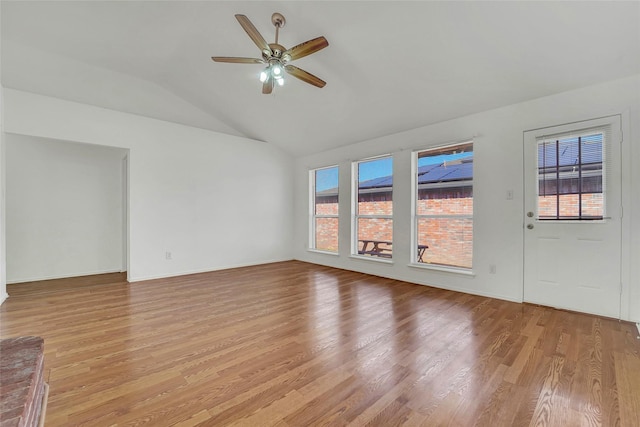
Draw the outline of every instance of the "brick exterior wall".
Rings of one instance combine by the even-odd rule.
[[[473,189],[466,181],[452,181],[445,185],[431,185],[419,187],[417,210],[418,215],[455,215],[466,216],[470,218],[419,218],[417,226],[418,245],[428,246],[422,257],[421,262],[433,264],[471,268],[473,252]],[[555,194],[559,192],[560,217],[577,217],[580,213],[578,208],[579,196],[576,192],[582,191],[582,217],[602,217],[603,211],[602,176],[584,177],[580,182],[572,178],[563,179],[556,181],[554,176],[539,182],[539,192],[552,195],[539,197],[538,204],[540,217],[556,217],[558,199]],[[387,187],[381,188],[369,188],[359,191],[358,212],[363,215],[392,215],[392,191]],[[359,218],[358,223],[358,240],[393,241],[393,220],[382,218]],[[316,248],[331,251],[338,251],[338,218],[316,218]],[[336,193],[323,195],[317,199],[316,213],[323,215],[338,215],[338,198]],[[362,242],[357,249],[362,250]],[[342,215],[345,220],[349,215]]]
[[[316,215],[338,215],[338,204],[337,200],[333,200],[334,198],[326,202],[316,203]]]
[[[421,218],[418,224],[418,244],[430,246],[423,255],[423,262],[427,263],[472,268],[473,234],[473,219],[455,219]],[[434,215],[440,214],[447,215],[457,214],[473,215],[473,197],[454,197],[452,198],[440,198],[422,199],[418,201],[418,213]],[[392,219],[360,219],[358,239],[393,241]],[[316,249],[338,251],[338,218],[318,218],[316,225]],[[582,194],[583,215],[602,215],[603,198],[602,194]],[[359,212],[365,214],[392,214],[391,201],[359,202]],[[566,194],[560,196],[561,215],[569,216],[577,214],[578,194]],[[556,196],[541,197],[539,199],[540,215],[555,215]],[[317,203],[316,208],[318,214],[334,215],[338,213],[337,202],[333,201],[329,203]]]
[[[418,244],[430,246],[423,255],[423,262],[434,264],[468,268],[472,268],[473,238],[473,218],[420,218],[418,222]],[[433,215],[473,215],[473,197],[461,197],[459,198],[424,199],[418,200],[418,213]]]
[[[316,218],[315,231],[316,249],[334,252],[338,252],[338,218]],[[325,197],[315,205],[316,215],[338,215],[338,196],[331,196],[329,197]]]
[[[603,207],[604,201],[602,193],[582,193],[582,216],[603,216]],[[579,194],[561,194],[559,198],[560,212],[560,217],[577,217],[579,214]],[[557,213],[557,199],[555,195],[549,196],[539,196],[539,217],[549,216],[555,217]]]
[[[457,266],[470,268],[472,259],[473,223],[472,219],[466,219],[454,220],[448,219],[423,219],[419,222],[418,231],[418,244],[430,246],[424,253],[423,262],[436,264]],[[473,215],[473,200],[471,196],[463,198],[433,199],[419,200],[419,213],[424,213],[449,215],[454,214]],[[389,219],[377,218],[360,218],[358,229],[358,240],[370,240],[393,241],[393,221]],[[316,218],[316,249],[334,251],[338,251],[338,220],[334,218]],[[392,215],[392,201],[382,200],[359,202],[359,213],[377,215]],[[337,213],[337,203],[333,201],[329,203],[317,203],[316,208],[317,214],[323,214],[332,215]],[[362,249],[362,243],[360,243],[358,249]]]

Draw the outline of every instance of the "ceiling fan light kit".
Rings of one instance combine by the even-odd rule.
[[[267,43],[266,41],[251,22],[245,15],[237,14],[235,16],[241,26],[260,50],[263,58],[222,57],[216,56],[212,57],[212,61],[219,62],[253,64],[267,64],[258,77],[263,85],[262,94],[271,94],[275,85],[282,86],[284,82],[284,73],[288,74],[314,86],[321,88],[325,86],[326,82],[308,72],[290,64],[291,61],[310,55],[328,46],[328,42],[323,36],[312,39],[288,49],[278,43],[279,31],[285,25],[286,21],[283,15],[279,13],[273,13],[271,20],[276,29],[274,43]]]

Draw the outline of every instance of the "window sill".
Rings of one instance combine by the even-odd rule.
[[[315,253],[328,255],[335,256],[339,256],[339,253],[337,252],[327,251],[308,248],[307,251],[310,252]]]
[[[558,220],[554,219],[544,220],[538,220],[534,221],[538,224],[562,224],[560,225],[569,224],[606,224],[610,222],[612,218],[611,217],[607,217],[603,219],[591,220]]]
[[[407,265],[413,268],[443,272],[463,275],[473,277],[475,277],[475,273],[470,269],[466,269],[454,267],[449,267],[437,265],[428,264],[424,263],[411,263]]]
[[[355,255],[351,254],[349,258],[360,260],[369,261],[379,263],[392,265],[394,263],[392,259],[387,258],[383,258],[371,256],[367,256]]]

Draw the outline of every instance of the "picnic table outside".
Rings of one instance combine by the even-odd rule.
[[[368,255],[377,256],[385,258],[392,258],[392,242],[390,241],[378,240],[362,239],[358,241],[362,243],[362,247],[358,250],[358,254],[364,255]],[[428,247],[428,245],[418,245],[417,258],[418,262],[424,262],[423,257],[425,251]]]

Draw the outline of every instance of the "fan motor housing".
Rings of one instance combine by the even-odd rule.
[[[270,43],[269,46],[273,52],[273,56],[279,58],[283,55],[281,54],[286,51],[285,47],[279,44],[274,43]]]

